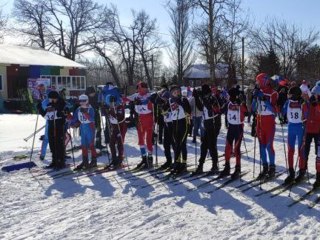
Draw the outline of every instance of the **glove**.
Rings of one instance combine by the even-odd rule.
[[[285,124],[285,121],[283,116],[281,115],[280,114],[279,119],[281,125]]]
[[[254,89],[253,96],[253,97],[260,98],[258,99],[263,100],[261,98],[265,97],[264,96],[263,92],[258,89],[256,89],[255,91]]]
[[[141,105],[141,100],[139,98],[135,98],[134,100],[134,104],[137,105]]]

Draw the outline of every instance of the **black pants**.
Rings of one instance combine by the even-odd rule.
[[[105,116],[105,119],[106,125],[104,130],[105,144],[109,144],[110,142],[110,125],[109,120],[107,116]]]
[[[95,110],[95,130],[96,128],[95,144],[97,146],[101,146],[101,131],[102,133],[101,128],[101,119],[100,115],[99,110]]]
[[[175,149],[174,152],[175,163],[176,162],[186,163],[187,157],[187,151],[186,142],[188,131],[188,127],[187,122],[185,118],[182,119],[173,121],[173,135]]]
[[[174,149],[173,132],[173,126],[172,122],[167,122],[169,123],[164,123],[164,131],[163,142],[164,152],[167,162],[172,162],[171,150],[171,146],[174,151],[175,147]]]
[[[50,150],[52,154],[52,163],[57,164],[55,165],[62,164],[65,162],[65,156],[64,135],[64,120],[60,119],[56,119],[58,120],[52,120],[48,121],[49,123],[48,135],[49,137],[49,144]]]
[[[218,137],[216,129],[212,118],[208,120],[204,120],[204,129],[203,134],[201,137],[201,144],[200,149],[201,151],[200,156],[199,163],[202,164],[204,163],[207,155],[208,149],[213,162],[213,165],[217,166],[218,159],[217,142],[217,137]]]
[[[319,134],[307,133],[306,135],[305,144],[304,149],[305,147],[305,158],[307,163],[308,159],[308,158],[310,151],[312,140],[314,140],[315,148],[315,153],[317,156],[317,144],[319,140]]]
[[[158,118],[158,139],[161,143],[163,141],[164,127],[165,124],[164,121],[163,115],[159,115]]]

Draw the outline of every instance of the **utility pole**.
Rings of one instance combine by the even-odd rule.
[[[154,74],[154,57],[152,53],[151,57],[152,69],[152,86],[153,84],[152,89],[153,89],[155,85]]]
[[[242,82],[242,89],[244,92],[244,37],[242,37],[242,61],[241,68]]]

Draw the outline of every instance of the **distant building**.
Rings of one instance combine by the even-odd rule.
[[[29,47],[10,45],[0,45],[0,107],[7,104],[11,108],[16,108],[16,105],[21,105],[23,98],[20,94],[27,89],[28,79],[51,79],[51,86],[58,90],[65,88],[71,96],[76,96],[85,91],[86,87],[86,75],[85,66],[69,59],[43,49]]]
[[[183,77],[185,81],[185,84],[192,86],[199,86],[204,83],[206,83],[210,81],[210,71],[209,64],[193,64],[186,70],[184,75]],[[217,62],[215,72],[215,77],[220,81],[218,82],[222,82],[228,78],[228,64],[218,63]]]

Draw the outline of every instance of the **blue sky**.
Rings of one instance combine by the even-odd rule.
[[[308,31],[312,29],[320,31],[320,0],[242,0],[242,8],[247,11],[250,17],[251,21],[258,25],[263,24],[266,20],[275,18],[284,20],[289,23],[293,24],[305,31]],[[112,3],[117,6],[122,24],[127,26],[131,21],[131,9],[138,11],[143,9],[153,18],[157,18],[160,33],[163,33],[162,36],[165,41],[170,42],[170,38],[168,35],[168,30],[171,25],[171,21],[165,8],[166,0],[96,0],[99,4]],[[11,12],[14,0],[0,0],[0,6],[4,5],[4,9],[7,14]]]
[[[320,13],[319,15],[320,7],[320,0],[242,0],[243,9],[248,10],[251,18],[257,24],[262,24],[267,19],[276,18],[283,19],[305,30],[313,29],[320,30]],[[143,9],[154,18],[157,18],[160,32],[167,33],[171,23],[168,15],[164,7],[167,1],[168,0],[97,0],[100,4],[111,3],[117,5],[122,20],[125,24],[130,22],[131,16],[131,8],[137,11]],[[0,6],[4,6],[4,11],[10,14],[14,0],[0,0]]]

